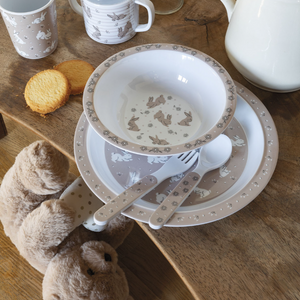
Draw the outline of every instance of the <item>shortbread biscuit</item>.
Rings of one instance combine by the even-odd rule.
[[[54,67],[54,69],[59,71],[63,73],[68,79],[71,85],[71,93],[72,95],[81,94],[84,90],[86,83],[93,72],[94,71],[94,67],[88,63],[84,61],[80,60],[70,60],[61,63]]]
[[[38,73],[31,78],[26,85],[24,94],[27,105],[34,111],[42,114],[46,114],[54,111],[62,106],[66,103],[69,98],[70,92],[70,84],[68,80],[64,74],[56,70],[45,70]]]

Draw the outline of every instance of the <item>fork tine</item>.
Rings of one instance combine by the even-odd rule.
[[[185,157],[189,157],[188,156],[191,152],[192,151],[188,152],[185,152],[181,154],[183,155],[179,158],[181,158],[181,161],[183,161],[187,158]]]
[[[197,160],[198,156],[198,152],[194,151],[193,151],[190,156],[186,162],[187,163],[189,163],[191,161],[195,162]]]
[[[182,153],[177,156],[178,159],[182,157],[185,153]]]
[[[196,152],[194,150],[192,151],[191,151],[187,153],[183,153],[184,157],[181,158],[181,161],[185,161],[187,162],[194,156]]]

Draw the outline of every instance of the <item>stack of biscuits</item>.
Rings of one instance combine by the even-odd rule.
[[[44,115],[53,112],[65,104],[68,100],[70,95],[74,95],[82,93],[88,79],[94,70],[93,66],[86,62],[81,60],[69,60],[59,64],[52,69],[42,71],[33,76],[28,82],[25,88],[25,92],[24,94],[27,105],[34,111]]]

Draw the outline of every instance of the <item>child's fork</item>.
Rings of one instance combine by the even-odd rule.
[[[121,194],[117,196],[111,200],[94,213],[94,222],[98,225],[106,226],[107,223],[131,205],[138,199],[142,197],[149,192],[164,180],[170,177],[178,174],[187,170],[194,164],[198,157],[197,153],[194,149],[193,151],[187,153],[183,153],[177,156],[171,157],[160,169],[153,173],[144,177],[133,185],[127,189]]]

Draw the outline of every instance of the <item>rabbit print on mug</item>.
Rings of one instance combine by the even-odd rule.
[[[41,17],[35,19],[32,23],[33,24],[39,24],[43,21],[45,21],[45,17],[47,13],[48,12],[44,12],[44,14],[42,11],[41,16]]]
[[[86,30],[88,36],[97,42],[105,44],[117,44],[125,42],[132,38],[137,32],[141,33],[149,30],[154,22],[155,10],[153,4],[150,0],[137,1],[133,0],[111,1],[105,0],[107,1],[83,0],[79,1],[75,0],[69,0],[69,4],[74,11],[83,17]],[[147,9],[148,21],[145,23],[140,24],[139,17],[139,5]],[[94,26],[96,25],[101,33],[101,37],[94,34]]]
[[[123,38],[129,31],[132,27],[132,24],[129,20],[124,27],[124,29],[121,28],[123,27],[119,27],[118,30],[118,36],[119,38]]]
[[[125,14],[118,14],[120,15],[115,14],[115,13],[114,11],[112,15],[108,14],[106,15],[111,18],[112,21],[115,21],[124,19],[127,15]]]

